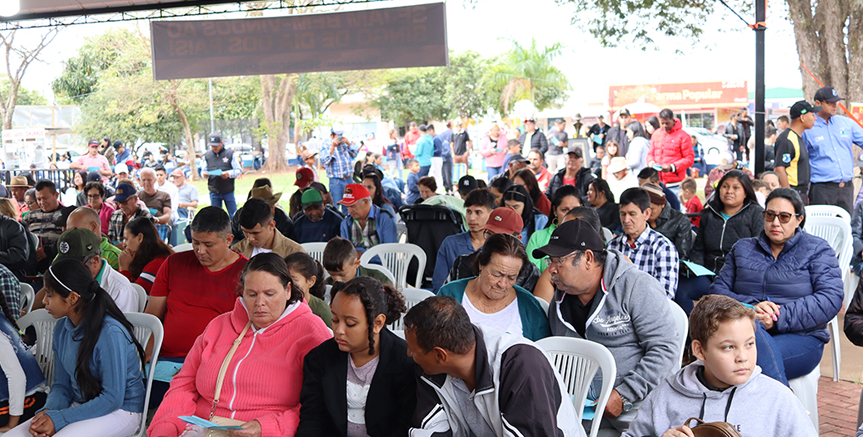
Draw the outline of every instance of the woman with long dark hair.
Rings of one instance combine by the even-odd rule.
[[[140,425],[145,393],[142,369],[144,350],[135,338],[133,327],[108,294],[93,278],[90,269],[78,260],[62,259],[53,264],[44,274],[45,308],[58,321],[54,331],[53,342],[55,371],[54,380],[43,410],[5,435],[7,437],[56,436],[80,436],[84,435],[125,437],[133,434]]]
[[[546,245],[550,240],[552,234],[557,227],[563,222],[564,218],[569,211],[576,207],[582,206],[579,190],[574,186],[570,185],[564,185],[554,193],[554,199],[551,204],[551,208],[552,214],[549,215],[549,221],[546,227],[534,233],[526,247],[526,251],[529,261],[535,265],[541,271],[545,270],[546,266],[543,259],[537,259],[532,256],[533,250]]]
[[[500,177],[495,179],[490,182],[489,188],[495,198],[495,204],[498,208],[504,206],[503,201],[503,195],[513,184],[512,180],[508,178],[504,177]]]
[[[627,162],[627,166],[635,175],[647,166],[647,157],[650,146],[650,139],[640,122],[635,120],[626,125],[626,134],[630,141],[628,149],[625,157]]]
[[[587,193],[588,201],[591,207],[595,208],[598,215],[599,215],[602,226],[614,232],[621,226],[620,221],[619,207],[615,202],[615,197],[610,188],[607,181],[598,177],[590,183]]]
[[[196,415],[223,425],[241,426],[242,430],[236,434],[250,437],[295,435],[299,421],[300,397],[303,381],[303,362],[307,353],[332,336],[330,330],[303,302],[303,291],[294,284],[285,260],[274,253],[261,253],[249,260],[240,276],[240,295],[236,300],[234,309],[213,319],[195,342],[180,370],[174,378],[147,431],[149,436],[176,437],[187,431],[187,425],[177,416]],[[195,432],[203,432],[200,427],[191,426]]]
[[[548,216],[535,209],[533,202],[526,188],[521,185],[512,185],[503,195],[503,202],[505,207],[509,207],[516,211],[522,218],[524,225],[522,232],[522,243],[527,245],[531,237],[535,232],[544,228],[548,221]]]
[[[27,421],[44,405],[46,397],[43,373],[38,363],[21,339],[15,316],[8,305],[1,289],[0,292],[0,337],[0,433],[7,432],[18,425],[21,420]]]
[[[511,177],[514,184],[524,186],[529,193],[536,209],[548,216],[550,216],[552,211],[552,206],[550,201],[541,190],[535,175],[530,169],[526,168],[518,171]]]
[[[296,436],[385,436],[406,435],[416,402],[415,364],[406,352],[406,342],[385,327],[399,319],[405,308],[404,298],[397,290],[372,278],[358,277],[349,281],[342,287],[333,287],[332,305],[334,338],[326,341],[306,355],[303,370],[303,385],[301,397],[300,422]]]
[[[118,256],[119,272],[132,282],[139,284],[149,293],[158,271],[165,259],[172,254],[173,250],[166,245],[159,237],[151,218],[140,217],[132,220],[126,225],[123,232],[124,236],[125,248]]]
[[[645,133],[647,134],[648,138],[652,137],[653,133],[660,128],[660,123],[658,118],[654,115],[647,118],[644,126],[645,128]]]
[[[86,201],[82,204],[78,204],[80,194],[84,193],[84,188],[87,182],[87,178],[88,172],[85,170],[76,170],[74,173],[72,186],[66,189],[64,193],[61,196],[61,203],[65,206],[81,206],[86,205]]]
[[[372,172],[363,173],[362,185],[368,189],[372,197],[372,203],[382,209],[385,209],[391,213],[392,217],[396,218],[396,212],[392,203],[388,198],[384,196],[384,192],[380,176],[376,173]]]

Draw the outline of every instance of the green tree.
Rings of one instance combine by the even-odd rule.
[[[460,53],[450,52],[450,66],[439,68],[444,83],[445,95],[444,99],[445,115],[447,119],[456,117],[473,118],[483,115],[496,108],[496,95],[489,87],[483,86],[484,69],[493,64],[493,60],[483,59],[478,53],[471,51]]]
[[[23,87],[18,87],[18,94],[16,106],[37,105],[47,105],[47,99],[39,91],[27,89]],[[0,76],[0,95],[9,95],[11,88],[9,77],[4,75],[5,76]]]
[[[863,44],[860,39],[863,34],[863,2],[856,0],[813,1],[809,0],[786,0],[788,10],[786,18],[793,24],[797,53],[800,61],[826,85],[832,86],[849,101],[863,102]],[[633,43],[644,48],[654,45],[656,37],[662,36],[678,38],[684,41],[696,41],[702,37],[707,17],[716,15],[718,8],[734,29],[749,30],[746,26],[719,4],[700,0],[650,1],[606,0],[558,0],[559,3],[575,3],[576,7],[572,21],[575,26],[585,28],[605,46]],[[752,1],[728,0],[728,4],[753,24]],[[811,98],[820,85],[801,68],[804,94]],[[778,17],[768,11],[766,38],[769,44],[771,37],[770,23]]]
[[[499,93],[499,108],[502,114],[508,114],[512,109],[515,102],[522,100],[530,100],[539,111],[547,108],[562,105],[567,97],[566,93],[570,88],[567,78],[554,64],[554,58],[560,55],[563,47],[561,43],[556,43],[549,47],[538,48],[535,38],[529,47],[525,47],[516,41],[512,40],[512,49],[500,56],[499,61],[491,66],[489,73],[485,78],[484,85]]]
[[[446,111],[444,98],[446,90],[446,84],[437,68],[421,68],[408,70],[399,70],[400,74],[394,74],[392,78],[386,82],[380,93],[375,99],[375,104],[381,111],[381,118],[389,120],[395,120],[399,125],[412,121],[440,120],[445,118]]]

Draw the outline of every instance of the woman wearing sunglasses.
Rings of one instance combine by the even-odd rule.
[[[820,362],[824,346],[830,338],[826,324],[836,316],[843,303],[843,283],[836,255],[829,244],[823,239],[806,233],[803,229],[805,209],[799,194],[791,188],[778,188],[768,196],[764,213],[764,230],[758,237],[740,240],[728,255],[726,262],[710,289],[711,294],[726,295],[755,308],[757,320],[756,341],[758,356],[757,362],[763,373],[788,385],[787,381],[809,374]]]

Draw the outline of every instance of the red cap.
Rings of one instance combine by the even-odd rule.
[[[300,186],[298,187],[304,188],[310,185],[314,180],[314,174],[313,170],[307,167],[300,167],[296,173],[296,177],[295,186]]]
[[[484,230],[488,230],[495,233],[518,234],[522,231],[524,226],[522,217],[511,208],[507,207],[499,207],[492,211],[485,226],[480,229]]]
[[[370,198],[371,196],[370,191],[361,184],[355,183],[346,185],[342,199],[339,203],[348,206],[355,204],[358,201],[365,198]]]

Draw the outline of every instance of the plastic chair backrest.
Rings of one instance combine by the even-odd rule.
[[[616,364],[610,351],[602,345],[592,341],[576,338],[554,336],[539,340],[535,343],[549,355],[553,366],[561,376],[568,394],[571,395],[578,419],[581,420],[589,389],[599,369],[601,371],[602,379],[601,390],[597,399],[596,410],[598,414],[591,424],[590,437],[598,436],[600,422],[616,378]]]
[[[367,269],[374,270],[383,274],[388,278],[393,285],[397,283],[394,275],[386,268],[380,265],[371,263],[361,263],[361,266]]]
[[[362,264],[369,264],[375,256],[380,257],[383,266],[396,276],[395,286],[400,289],[408,287],[407,280],[408,269],[412,258],[416,257],[419,263],[418,272],[415,287],[419,289],[422,285],[422,272],[424,272],[427,260],[426,255],[422,248],[416,245],[408,243],[404,244],[390,243],[379,244],[369,249],[362,255],[361,260]]]
[[[323,299],[327,304],[331,304],[331,293],[332,285],[325,285],[325,293]]]
[[[146,436],[146,427],[148,408],[154,376],[156,371],[156,366],[164,336],[164,330],[161,321],[156,317],[150,314],[140,313],[130,313],[126,312],[125,316],[133,326],[136,339],[145,349],[152,334],[153,342],[152,356],[149,369],[146,380],[146,390],[142,417],[140,427],[137,433],[133,434],[133,437],[142,437]]]
[[[841,276],[843,279],[850,268],[850,264],[853,253],[853,238],[850,223],[843,218],[818,216],[806,218],[804,229],[807,233],[823,238],[832,247],[836,254],[841,271]],[[845,210],[837,207],[835,207],[843,211]]]
[[[17,322],[19,327],[22,331],[32,325],[36,331],[36,343],[31,350],[44,374],[45,378],[45,384],[50,387],[52,385],[54,376],[54,361],[53,340],[54,328],[57,320],[44,309],[38,309],[20,318]]]
[[[406,243],[407,241],[407,231],[408,233],[407,225],[402,222],[397,224],[397,239],[399,243]]]
[[[547,302],[543,299],[537,296],[534,296],[540,304],[543,309],[545,315],[546,314],[547,315],[549,311],[549,303]]]
[[[603,233],[603,237],[606,243],[610,242],[614,237],[614,235],[612,231],[607,228],[603,227],[602,229]]]
[[[138,311],[143,313],[146,307],[149,297],[145,289],[139,284],[132,282],[131,284],[133,288],[137,292],[138,296]]]
[[[312,243],[306,243],[300,244],[303,248],[311,257],[319,262],[323,263],[323,253],[327,243],[319,242]]]
[[[680,347],[678,355],[678,364],[682,364],[685,347],[689,329],[689,324],[688,317],[685,312],[676,302],[669,300],[672,317],[674,320],[679,337],[679,345]],[[676,373],[677,368],[673,369]]]
[[[418,303],[430,297],[436,296],[435,294],[427,290],[408,287],[401,290],[405,303],[406,308],[405,313],[406,314],[408,310]],[[404,324],[403,322],[404,314],[402,314],[399,320],[390,325],[388,329],[395,331],[404,329]]]
[[[192,251],[193,247],[192,243],[183,243],[185,244],[181,244],[174,247],[173,248],[174,253],[176,253],[188,251]]]
[[[29,314],[32,310],[35,300],[35,293],[33,288],[30,284],[21,282],[20,287],[21,295],[23,299],[22,305],[21,306],[24,311],[24,314]]]
[[[850,223],[851,219],[851,214],[843,208],[833,205],[809,205],[805,207],[805,216],[808,223],[810,217],[823,217],[842,218]]]

